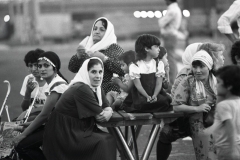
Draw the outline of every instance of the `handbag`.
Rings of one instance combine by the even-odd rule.
[[[203,112],[203,126],[206,128],[210,127],[213,123],[214,121],[215,107],[216,109],[215,104],[210,104],[211,108],[209,112]]]

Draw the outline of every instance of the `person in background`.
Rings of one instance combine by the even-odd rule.
[[[225,160],[229,159],[234,160],[240,160],[240,116],[239,118],[240,112],[240,106],[239,108],[240,100],[240,82],[239,84],[240,78],[240,67],[235,65],[226,66],[221,68],[216,72],[217,84],[217,94],[222,97],[222,102],[218,103],[216,108],[215,115],[214,124],[208,130],[213,130],[216,149],[217,149],[218,160]]]
[[[240,33],[239,35],[240,29],[240,9],[239,11],[240,5],[240,0],[235,0],[232,4],[227,11],[225,11],[219,19],[217,23],[218,25],[218,30],[223,34],[233,43],[239,39]],[[238,27],[238,32],[236,35],[233,31],[231,27],[231,24],[235,21],[237,21]]]
[[[160,43],[159,39],[155,36],[148,34],[143,34],[138,37],[135,44],[135,50],[137,54],[136,63],[130,64],[129,69],[129,74],[132,81],[134,85],[131,91],[132,104],[130,105],[124,101],[123,104],[124,110],[128,112],[161,112],[168,111],[172,110],[172,106],[170,104],[171,100],[163,89],[162,84],[165,76],[164,63],[161,61],[158,62],[154,59],[158,57],[160,49]],[[130,99],[125,98],[128,100]]]
[[[175,52],[177,44],[177,41],[179,29],[181,25],[182,18],[182,14],[181,10],[178,5],[177,0],[165,0],[165,1],[168,6],[166,15],[159,19],[158,24],[159,22],[160,32],[161,38],[162,38],[164,43],[163,45],[166,49],[168,53],[168,58],[170,70],[170,88],[171,88],[177,74],[176,56],[177,56]]]
[[[42,160],[46,159],[44,156],[40,147],[42,144],[44,129],[45,124],[49,116],[54,108],[56,103],[62,94],[67,88],[67,81],[60,72],[61,62],[57,54],[51,51],[47,51],[39,55],[38,62],[38,68],[40,75],[48,84],[48,88],[44,91],[47,96],[46,101],[41,111],[34,120],[34,121],[21,124],[21,126],[27,127],[21,134],[13,139],[13,143],[15,147],[15,149],[19,155],[21,159],[26,160]]]
[[[231,53],[230,51],[231,55],[231,59],[233,64],[238,65],[240,66],[240,40],[239,40],[235,42],[234,43],[231,48]]]
[[[23,97],[23,102],[22,100],[21,107],[23,111],[24,111],[28,109],[35,96],[37,88],[36,87],[38,84],[39,88],[39,92],[37,96],[36,100],[34,104],[34,107],[42,107],[44,104],[46,100],[46,96],[44,93],[44,91],[47,87],[48,86],[45,80],[42,78],[41,77],[39,73],[37,63],[39,55],[44,52],[44,51],[40,49],[35,49],[37,50],[32,50],[27,53],[24,58],[24,61],[29,70],[30,74],[26,76],[23,82],[20,93]],[[33,83],[36,82],[38,83]]]
[[[111,117],[113,112],[109,104],[101,87],[101,85],[103,78],[104,70],[102,61],[99,58],[93,57],[92,58],[85,60],[80,69],[72,81],[70,82],[69,87],[59,100],[46,125],[43,141],[43,150],[44,154],[48,160],[80,160],[116,160],[116,142],[114,137],[108,133],[103,132],[97,127],[96,122],[100,123],[108,121]]]
[[[91,57],[97,57],[101,59],[103,61],[104,65],[104,76],[102,86],[106,94],[110,91],[115,91],[120,92],[119,87],[111,83],[111,80],[113,76],[113,73],[117,74],[120,76],[124,76],[124,73],[121,68],[120,62],[118,61],[118,57],[124,52],[122,48],[117,44],[117,39],[114,31],[114,27],[112,23],[106,18],[104,17],[99,17],[94,23],[91,32],[90,36],[88,36],[80,42],[78,49],[79,50],[83,47],[85,48],[85,52],[81,52],[77,51],[77,53],[71,57],[68,67],[69,70],[75,73],[77,73],[83,62],[87,59]]]
[[[130,78],[129,73],[129,66],[134,63],[135,63],[136,57],[136,52],[135,52],[131,50],[124,52],[120,57],[119,55],[119,60],[121,64],[121,68],[124,72],[125,74],[121,81],[121,79],[117,77],[113,77],[112,79],[112,83],[119,86],[121,91],[120,93],[116,92],[117,91],[111,91],[106,94],[106,96],[109,102],[111,107],[115,110],[122,109],[120,107],[130,91],[133,85],[133,83]]]

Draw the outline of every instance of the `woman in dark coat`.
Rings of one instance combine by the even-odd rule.
[[[103,76],[103,64],[101,60],[95,57],[86,60],[75,77],[71,82],[68,89],[61,97],[56,105],[55,109],[51,115],[47,124],[46,125],[43,142],[43,150],[44,154],[48,160],[58,159],[59,160],[94,160],[98,159],[107,160],[112,160],[116,159],[116,144],[115,139],[111,135],[100,130],[96,125],[96,121],[101,122],[108,121],[112,115],[112,110],[106,98],[101,87]]]

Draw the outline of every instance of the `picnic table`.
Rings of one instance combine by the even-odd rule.
[[[182,113],[176,113],[173,111],[168,112],[150,113],[127,113],[124,111],[114,111],[114,112],[111,118],[108,122],[100,123],[97,124],[103,127],[107,127],[108,131],[116,138],[118,151],[120,152],[121,158],[123,160],[127,159],[128,160],[139,160],[138,148],[136,140],[140,132],[142,124],[143,125],[152,125],[152,128],[147,143],[143,152],[141,155],[141,160],[146,160],[148,159],[152,149],[157,136],[161,128],[160,124],[164,118],[165,119],[182,117],[185,115]],[[129,126],[131,129],[132,136],[129,140],[128,138],[128,130]],[[123,125],[125,128],[125,134],[123,134],[123,132],[121,128]],[[135,157],[132,153],[132,149],[134,145],[134,149]]]

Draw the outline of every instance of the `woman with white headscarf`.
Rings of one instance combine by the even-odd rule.
[[[192,74],[189,75],[182,80],[175,91],[175,93],[172,104],[175,112],[183,112],[189,114],[189,118],[190,130],[196,157],[197,160],[207,160],[211,159],[212,160],[216,159],[216,156],[213,143],[213,139],[211,133],[210,135],[204,132],[203,117],[203,113],[210,111],[212,104],[216,105],[216,89],[215,87],[216,83],[216,79],[212,72],[213,64],[213,60],[211,56],[204,50],[200,50],[193,56],[191,66]]]
[[[94,160],[99,159],[108,160],[112,160],[116,159],[116,143],[113,136],[100,130],[96,125],[96,121],[101,122],[108,121],[112,115],[112,110],[105,96],[101,87],[103,76],[103,64],[101,60],[95,57],[86,60],[73,80],[70,82],[69,87],[59,100],[46,125],[43,140],[43,150],[45,157],[49,160],[57,159],[75,160],[81,159],[84,160]]]
[[[117,38],[114,31],[114,27],[112,23],[106,18],[104,17],[100,17],[94,22],[90,36],[88,36],[83,40],[80,42],[79,46],[75,55],[71,57],[68,68],[71,72],[77,73],[83,62],[88,58],[92,57],[96,57],[100,58],[103,62],[104,66],[104,75],[103,80],[102,87],[105,92],[106,93],[112,90],[115,91],[120,92],[119,87],[111,83],[111,80],[113,76],[113,73],[117,74],[120,76],[124,76],[124,72],[122,71],[120,63],[117,58],[125,51],[117,44]]]

